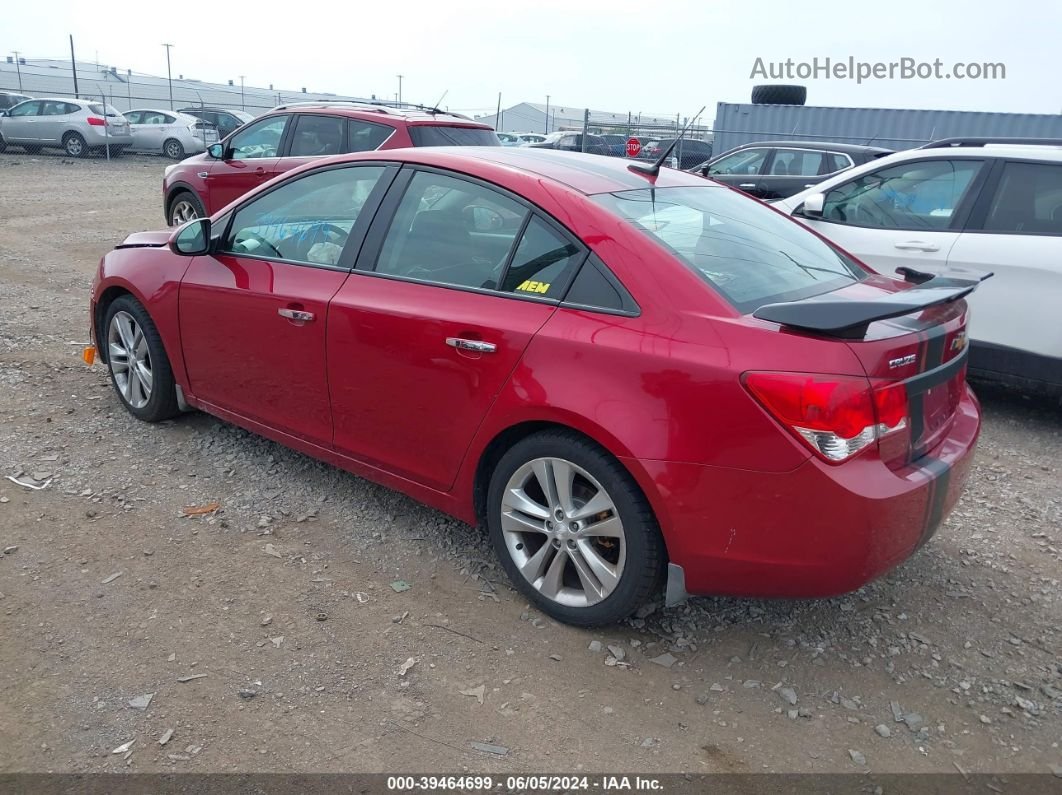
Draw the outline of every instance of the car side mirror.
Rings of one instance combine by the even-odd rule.
[[[211,245],[211,222],[209,218],[196,218],[183,226],[170,238],[170,247],[173,252],[182,256],[196,256],[209,253]]]
[[[207,151],[210,157],[221,160],[224,156],[224,145],[221,143],[217,143],[210,146]]]
[[[821,193],[815,193],[808,196],[800,207],[798,214],[806,217],[815,218],[822,217],[824,208],[825,198],[825,194]]]

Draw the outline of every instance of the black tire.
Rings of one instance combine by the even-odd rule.
[[[752,90],[751,100],[752,104],[785,105],[805,105],[807,96],[807,86],[795,85],[755,85]]]
[[[654,595],[660,588],[666,562],[666,552],[657,521],[647,501],[629,473],[612,455],[584,437],[566,431],[545,431],[524,438],[503,455],[494,470],[489,486],[487,502],[487,522],[490,540],[497,556],[516,589],[544,612],[562,622],[581,627],[588,627],[613,624],[627,617]],[[502,528],[502,499],[510,481],[527,463],[544,458],[564,459],[582,469],[596,480],[607,494],[624,529],[625,562],[615,587],[603,600],[594,604],[579,606],[564,605],[544,595],[524,577],[508,548]]]
[[[109,351],[108,340],[114,318],[121,313],[131,316],[142,332],[147,345],[152,384],[149,396],[144,406],[135,406],[127,398],[120,385],[114,358],[108,354],[108,369],[112,384],[123,406],[135,417],[146,422],[157,422],[171,418],[179,413],[176,390],[176,384],[168,358],[159,333],[147,310],[131,295],[123,295],[116,299],[108,306],[102,327],[99,331],[99,344]]]
[[[167,139],[163,145],[163,153],[168,157],[176,161],[184,160],[186,154],[183,146],[177,139]]]
[[[62,138],[62,144],[64,152],[70,157],[79,158],[87,157],[90,153],[89,148],[81,135],[75,132],[69,132]]]
[[[123,156],[125,151],[126,147],[122,146],[110,146],[110,158],[118,158]],[[106,158],[107,152],[107,146],[101,151]]]
[[[206,211],[198,197],[193,193],[189,191],[180,191],[171,198],[167,212],[167,218],[170,226],[176,226],[194,218],[202,218],[207,215]],[[176,218],[177,213],[184,207],[188,208],[195,214],[190,217]]]
[[[0,136],[0,153],[4,153],[6,151],[7,147],[6,141],[4,140],[2,136]]]

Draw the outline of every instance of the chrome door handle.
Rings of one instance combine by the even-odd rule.
[[[483,341],[452,337],[446,339],[446,344],[457,349],[471,351],[481,353],[494,353],[496,350],[496,344]]]
[[[739,187],[744,188],[752,188],[756,187],[756,183],[741,183],[740,182]]]
[[[278,315],[279,315],[290,320],[297,321],[308,322],[314,320],[315,316],[314,313],[310,312],[285,308],[278,309]]]
[[[895,248],[902,250],[910,250],[928,252],[935,252],[939,250],[939,246],[933,244],[920,241],[910,241],[905,243],[896,243]]]

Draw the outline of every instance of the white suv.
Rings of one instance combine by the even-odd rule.
[[[880,272],[890,273],[902,266],[929,273],[959,269],[995,272],[968,300],[971,308],[970,371],[973,377],[1062,394],[1062,140],[982,139],[945,139],[917,149],[900,152],[844,172],[771,206],[795,217]]]

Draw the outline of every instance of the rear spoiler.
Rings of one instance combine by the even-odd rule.
[[[954,269],[938,274],[926,273],[902,266],[896,270],[905,280],[914,284],[910,289],[902,290],[872,301],[848,300],[838,299],[832,292],[799,301],[764,305],[752,313],[754,317],[788,327],[846,339],[863,339],[871,323],[920,311],[932,306],[952,303],[972,293],[981,282],[992,276],[993,272],[982,272]]]

